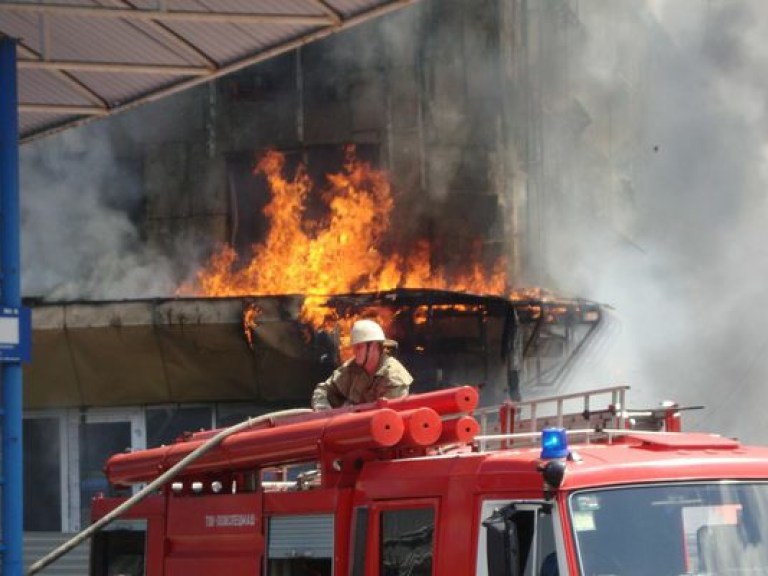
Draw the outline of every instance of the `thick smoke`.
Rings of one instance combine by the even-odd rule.
[[[646,405],[671,397],[684,405],[706,405],[706,410],[686,413],[687,426],[736,435],[746,440],[768,440],[768,426],[759,411],[767,398],[768,340],[763,328],[768,315],[761,298],[768,273],[765,243],[767,161],[768,5],[762,0],[657,0],[639,1],[572,0],[568,2],[528,2],[531,19],[527,53],[512,50],[510,66],[526,56],[530,62],[530,106],[513,119],[516,126],[530,120],[530,162],[509,177],[529,184],[527,203],[514,218],[527,229],[530,280],[556,292],[582,296],[612,306],[607,324],[567,382],[571,389],[630,383],[632,404]],[[24,294],[57,299],[112,299],[172,295],[177,283],[167,258],[149,251],[135,222],[140,222],[144,198],[140,167],[116,159],[104,130],[73,130],[22,148]],[[381,63],[373,48],[384,46],[392,63],[381,77],[428,86],[440,98],[430,103],[418,102],[404,128],[413,129],[430,120],[441,124],[427,151],[430,164],[417,167],[434,202],[444,195],[460,162],[453,152],[467,152],[473,141],[452,149],[444,140],[466,140],[460,119],[472,104],[483,106],[489,102],[480,82],[472,82],[474,101],[459,101],[459,91],[444,88],[427,69],[435,59],[456,60],[435,38],[420,52],[413,44],[430,30],[419,17],[444,15],[442,0],[379,22],[382,42],[362,43],[369,49],[343,52],[357,63]],[[467,78],[498,73],[486,55]],[[474,15],[474,4],[454,2],[450,5]],[[443,31],[458,52],[460,35]],[[470,42],[460,55],[484,52]],[[557,7],[573,7],[570,15]],[[397,129],[397,117],[387,119]]]
[[[651,403],[670,397],[685,405],[705,405],[706,409],[685,414],[687,428],[711,430],[753,441],[768,440],[768,426],[760,411],[768,395],[768,339],[764,328],[768,313],[762,302],[768,267],[765,256],[767,115],[768,7],[762,0],[716,1],[658,0],[652,3],[579,2],[579,16],[586,32],[578,60],[570,60],[573,93],[590,117],[590,126],[580,136],[580,147],[573,150],[576,157],[557,178],[571,187],[558,192],[577,198],[584,210],[575,209],[548,232],[548,270],[559,287],[613,305],[614,339],[597,358],[585,358],[573,387],[621,382],[631,384],[633,404]],[[545,143],[564,137],[549,125]]]
[[[175,283],[171,281],[168,260],[146,247],[136,224],[144,202],[140,165],[115,159],[105,124],[65,132],[55,137],[26,145],[21,150],[22,258],[25,263],[22,276],[23,295],[57,301],[141,298],[173,294]]]

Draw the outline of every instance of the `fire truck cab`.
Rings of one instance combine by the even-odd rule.
[[[223,439],[95,535],[92,545],[91,576],[300,575],[475,575],[480,576],[768,574],[768,450],[716,435],[680,433],[680,414],[676,406],[638,412],[624,409],[625,386],[477,410],[477,390],[462,387],[326,412],[262,420]],[[104,469],[113,486],[126,487],[154,481],[216,437],[215,432],[195,433],[171,446],[112,456]],[[126,497],[99,497],[93,503],[93,522],[104,520],[126,501]],[[597,399],[608,400],[595,409]]]

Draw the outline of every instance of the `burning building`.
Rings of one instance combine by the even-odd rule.
[[[416,379],[413,390],[424,391],[463,384],[479,386],[484,404],[520,398],[521,388],[558,385],[578,350],[600,324],[601,310],[594,302],[556,298],[540,290],[510,289],[503,256],[483,254],[482,238],[474,238],[471,247],[447,257],[425,230],[411,231],[410,238],[394,223],[396,203],[386,173],[357,158],[352,147],[346,147],[344,168],[325,177],[325,185],[315,185],[302,163],[287,174],[285,155],[271,150],[259,156],[252,174],[255,193],[266,190],[261,206],[263,238],[238,252],[232,244],[221,244],[192,278],[179,286],[175,298],[37,304],[34,309],[35,350],[48,360],[28,366],[27,406],[38,408],[70,406],[83,408],[145,404],[233,401],[261,404],[307,404],[312,388],[349,355],[346,340],[351,323],[360,316],[378,319]],[[47,383],[55,378],[59,385],[52,391]],[[311,204],[313,194],[321,199]]]
[[[37,496],[27,507],[26,529],[42,533],[77,530],[86,522],[90,497],[106,487],[101,468],[108,453],[168,443],[186,431],[224,425],[280,407],[308,405],[311,389],[345,357],[347,328],[356,317],[377,317],[397,344],[396,353],[415,377],[414,391],[464,384],[478,385],[484,405],[559,387],[602,323],[602,308],[593,302],[519,288],[544,282],[536,221],[544,217],[528,191],[538,185],[535,140],[527,122],[532,86],[527,70],[525,2],[424,1],[407,12],[281,56],[213,83],[110,120],[112,136],[131,134],[135,124],[158,128],[134,138],[111,138],[117,164],[140,176],[141,199],[128,207],[137,231],[130,238],[152,248],[137,258],[126,258],[118,242],[114,259],[138,263],[130,276],[114,273],[120,267],[99,257],[73,263],[41,254],[48,275],[27,281],[44,298],[33,300],[33,362],[25,368],[27,481]],[[559,11],[535,16],[558,26],[579,26],[578,20],[562,24]],[[54,285],[45,284],[61,270],[75,277]],[[84,126],[85,142],[100,134],[100,126]],[[147,255],[164,254],[158,265]],[[568,13],[568,1],[554,3]]]
[[[26,422],[33,448],[38,441],[29,476],[52,475],[51,462],[66,466],[77,463],[80,481],[77,494],[62,502],[62,493],[50,490],[51,502],[39,499],[46,509],[67,507],[70,522],[86,522],[90,497],[107,488],[99,465],[110,452],[168,442],[188,430],[218,425],[279,406],[307,405],[314,385],[326,377],[348,353],[346,337],[353,319],[371,316],[383,324],[398,355],[415,377],[414,392],[467,384],[478,386],[484,405],[520,398],[521,390],[557,386],[600,324],[601,308],[593,302],[556,298],[540,290],[514,291],[508,285],[503,258],[483,253],[481,237],[459,257],[441,258],[427,233],[404,238],[394,223],[395,203],[386,173],[357,158],[348,146],[342,171],[328,175],[315,206],[308,201],[315,186],[301,163],[286,176],[285,155],[270,150],[259,157],[252,174],[256,191],[267,190],[260,207],[264,230],[261,240],[238,252],[232,244],[221,245],[191,279],[179,286],[176,297],[122,301],[37,302],[33,308],[33,348],[46,362],[34,362],[26,368],[26,406],[39,414]],[[78,430],[78,445],[68,444],[69,461],[53,458],[41,446],[53,435],[66,442],[58,416],[47,416],[45,410],[55,410]],[[46,514],[29,521],[52,529],[64,518]]]
[[[262,184],[268,192],[262,202],[263,238],[239,253],[231,243],[218,248],[191,279],[179,286],[177,297],[118,301],[40,302],[33,304],[33,349],[45,362],[32,362],[26,369],[25,404],[37,414],[27,420],[28,436],[36,457],[31,458],[30,477],[52,475],[76,463],[80,481],[78,492],[62,502],[63,492],[49,491],[53,501],[38,500],[47,509],[65,509],[71,523],[85,522],[91,495],[106,488],[99,465],[110,452],[168,442],[185,431],[222,424],[279,406],[308,405],[311,392],[348,354],[348,328],[356,317],[374,317],[384,326],[398,355],[415,377],[414,392],[467,384],[478,386],[484,405],[519,398],[522,390],[556,387],[600,324],[602,310],[595,302],[556,298],[539,290],[515,291],[508,287],[503,259],[474,248],[457,257],[441,259],[426,235],[404,239],[394,223],[395,204],[386,174],[357,159],[347,147],[344,169],[328,176],[319,203],[309,206],[313,183],[300,163],[290,177],[285,174],[285,156],[271,150],[259,157],[253,175],[257,192]],[[67,461],[50,457],[42,445],[53,436],[68,445]],[[46,513],[29,521],[52,530],[64,518]],[[65,441],[70,424],[78,430],[78,443]]]

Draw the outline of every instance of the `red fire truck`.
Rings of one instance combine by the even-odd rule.
[[[92,538],[91,576],[302,575],[480,575],[484,576],[599,575],[768,574],[768,448],[752,447],[718,435],[681,432],[678,406],[635,412],[625,409],[626,386],[478,409],[476,389],[461,387],[320,413],[277,415],[252,420],[237,430],[194,433],[170,446],[112,456],[104,469],[113,486],[151,489],[146,497],[98,497],[93,504],[94,525],[119,515]],[[127,498],[133,498],[137,504],[121,512]]]

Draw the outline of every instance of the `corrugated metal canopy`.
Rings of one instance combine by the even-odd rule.
[[[59,0],[55,3],[38,0],[0,1],[0,35],[18,39],[19,125],[23,142],[73,125],[147,102],[226,74],[417,1],[409,0]]]

